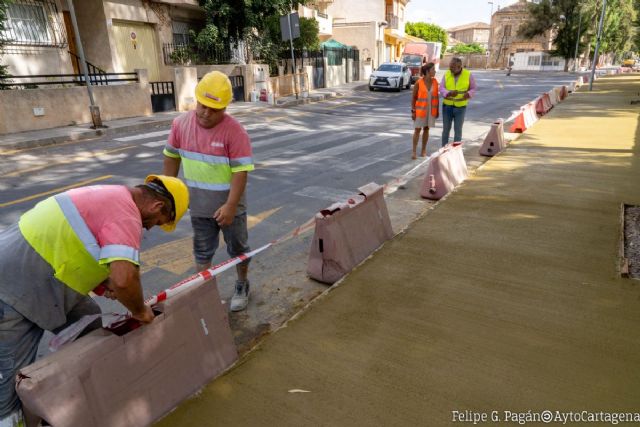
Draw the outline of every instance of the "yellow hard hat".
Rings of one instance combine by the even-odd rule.
[[[174,209],[174,220],[160,226],[165,232],[171,232],[175,229],[176,225],[187,210],[189,203],[189,194],[187,186],[179,178],[163,175],[148,175],[145,180],[145,184],[155,181],[160,181],[167,191],[169,196],[168,198],[172,201]]]
[[[228,77],[224,74],[218,71],[213,71],[208,73],[200,80],[195,89],[195,93],[197,101],[204,106],[215,109],[225,109],[232,100],[232,86]]]

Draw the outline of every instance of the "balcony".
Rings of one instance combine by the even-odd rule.
[[[399,17],[393,14],[388,13],[387,15],[386,13],[387,28],[392,29],[398,30],[399,28]]]
[[[298,10],[300,16],[302,17],[315,19],[319,25],[319,35],[324,36],[332,36],[332,17],[315,9],[305,6],[300,6]]]

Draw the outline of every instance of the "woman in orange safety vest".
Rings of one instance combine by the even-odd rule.
[[[434,127],[436,119],[439,117],[439,100],[438,83],[435,77],[436,72],[435,68],[435,64],[430,62],[421,67],[421,72],[422,76],[416,83],[413,90],[411,114],[414,121],[414,129],[412,151],[412,159],[417,159],[417,145],[421,130],[423,129],[421,153],[422,158],[426,156],[426,148],[429,135],[429,128]]]

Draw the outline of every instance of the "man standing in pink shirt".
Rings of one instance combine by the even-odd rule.
[[[106,290],[104,295],[120,302],[131,312],[132,317],[144,323],[150,323],[154,317],[151,308],[144,303],[139,271],[139,252],[143,228],[149,229],[157,225],[167,231],[172,231],[188,207],[188,189],[178,178],[150,174],[144,184],[131,188],[119,185],[94,186],[77,188],[47,198],[21,216],[19,222],[0,233],[0,425],[21,425],[21,405],[15,390],[15,377],[18,371],[35,360],[39,342],[44,330],[58,332],[87,314],[100,314],[100,309],[88,294],[100,285]],[[98,320],[89,330],[102,326]]]
[[[451,127],[453,122],[454,130],[454,142],[462,141],[462,131],[468,100],[474,97],[477,86],[474,78],[469,70],[463,68],[462,61],[459,57],[455,57],[451,59],[449,67],[442,79],[440,87],[440,93],[443,99],[442,115],[443,121],[442,146],[448,145]]]
[[[249,252],[245,195],[248,172],[254,170],[250,140],[248,134],[239,122],[225,112],[232,99],[232,87],[229,78],[221,72],[215,71],[205,74],[196,87],[195,94],[197,101],[196,109],[182,115],[174,120],[164,154],[164,175],[177,176],[181,165],[190,194],[190,215],[194,232],[193,245],[197,272],[209,269],[219,243],[219,234],[222,230],[229,256],[233,257]],[[230,304],[231,311],[241,311],[247,307],[249,298],[248,264],[249,259],[236,266],[237,278],[234,294]]]

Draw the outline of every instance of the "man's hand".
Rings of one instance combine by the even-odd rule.
[[[144,305],[144,308],[142,312],[138,313],[132,313],[132,318],[133,318],[139,321],[144,324],[148,324],[152,322],[155,317],[155,316],[150,306]]]
[[[469,93],[468,92],[464,92],[463,97],[465,99],[469,99],[470,97]]]
[[[458,91],[456,90],[455,90],[448,92],[447,97],[448,98],[453,98],[457,96],[458,95]]]
[[[221,227],[230,225],[232,223],[236,213],[237,207],[232,205],[228,203],[224,203],[214,214],[213,217]]]
[[[413,110],[411,114],[412,120],[416,121],[414,120],[416,120],[416,112],[414,111]]]

